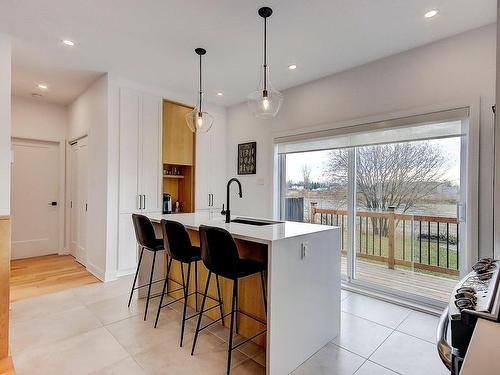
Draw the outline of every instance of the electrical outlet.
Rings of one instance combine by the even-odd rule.
[[[308,255],[309,249],[309,244],[308,242],[305,242],[301,243],[301,259],[303,259]]]

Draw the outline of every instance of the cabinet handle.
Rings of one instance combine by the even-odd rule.
[[[143,204],[143,209],[146,209],[146,195],[143,195],[144,199]]]
[[[138,200],[137,205],[137,207],[139,210],[142,209],[142,195],[137,195]]]
[[[213,196],[212,192],[210,195],[211,195],[211,205],[213,208],[214,203]]]

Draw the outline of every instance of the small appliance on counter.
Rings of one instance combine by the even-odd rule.
[[[458,375],[460,371],[477,322],[479,318],[485,319],[496,322],[500,322],[500,291],[499,287],[500,277],[499,269],[500,261],[489,258],[480,259],[473,267],[473,271],[460,280],[453,290],[448,306],[442,314],[437,331],[437,344],[438,352],[443,362],[450,370],[452,375]],[[447,340],[448,335],[452,342]]]
[[[172,199],[170,194],[166,193],[164,193],[163,196],[163,214],[171,214],[172,212]]]

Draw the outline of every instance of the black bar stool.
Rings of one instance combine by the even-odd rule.
[[[136,237],[138,243],[141,248],[139,260],[136,271],[133,284],[128,303],[128,307],[130,307],[133,294],[135,290],[148,286],[148,292],[144,315],[144,320],[147,319],[148,308],[150,299],[157,297],[157,296],[151,297],[151,285],[164,280],[164,279],[153,281],[154,270],[156,257],[157,252],[164,250],[163,240],[156,238],[153,225],[147,216],[136,214],[132,214],[132,218]],[[142,260],[144,249],[153,252],[153,258],[149,282],[150,283],[135,287]]]
[[[198,312],[198,294],[202,294],[198,290],[198,262],[201,258],[200,247],[192,245],[189,235],[184,225],[176,221],[162,220],[161,225],[163,236],[164,246],[170,258],[167,264],[167,272],[156,317],[155,328],[157,327],[161,309],[178,301],[184,298],[184,303],[182,319],[180,345],[182,348],[183,342],[183,338],[186,321],[197,316],[199,313],[186,317],[187,304],[189,296],[195,295],[195,308]],[[170,291],[171,293],[182,290],[183,296],[163,305],[164,294],[168,294],[168,279],[182,287],[175,290]],[[179,283],[169,277],[173,259],[181,263],[181,271],[182,283]],[[205,291],[203,301],[207,297],[218,303],[209,309],[219,307],[221,319],[223,316],[223,309],[218,276],[216,279],[217,284],[218,300],[207,295],[207,291]],[[194,263],[195,279],[195,287],[194,292],[189,293],[189,288],[191,272],[191,264]],[[185,279],[184,270],[184,264],[187,264],[187,276]]]
[[[264,283],[264,272],[266,269],[266,263],[248,259],[240,259],[239,256],[237,246],[231,234],[226,229],[202,225],[199,228],[201,247],[201,256],[204,264],[209,271],[202,302],[192,347],[191,355],[193,355],[195,348],[198,335],[200,331],[207,328],[215,322],[209,324],[200,328],[202,316],[206,299],[205,297],[209,287],[211,273],[233,280],[233,290],[231,312],[224,316],[231,315],[228,345],[227,374],[230,375],[231,363],[231,355],[233,350],[249,341],[266,332],[266,329],[234,346],[232,345],[235,316],[238,312],[255,320],[264,325],[266,323],[241,311],[237,308],[238,292],[238,279],[255,274],[260,272],[264,307],[267,315],[267,302]]]

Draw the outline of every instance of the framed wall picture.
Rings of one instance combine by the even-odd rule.
[[[256,174],[256,142],[247,142],[249,143],[238,144],[238,175]]]

